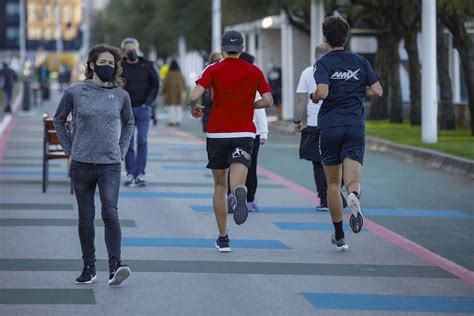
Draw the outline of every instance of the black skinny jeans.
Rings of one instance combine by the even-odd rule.
[[[113,265],[120,261],[121,249],[121,229],[117,211],[118,197],[120,185],[121,167],[120,163],[112,164],[95,164],[72,161],[70,171],[71,177],[73,184],[79,212],[79,220],[78,229],[82,252],[82,256],[85,266],[95,266],[95,248],[94,244],[95,232],[94,222],[95,214],[95,208],[94,199],[97,185],[99,188],[99,192],[102,208],[102,218],[105,228],[105,239],[108,255],[109,268],[112,270]]]

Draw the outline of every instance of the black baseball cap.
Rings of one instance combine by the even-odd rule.
[[[223,34],[221,44],[222,45],[225,52],[241,52],[243,48],[243,38],[241,33],[237,31],[231,30],[232,31],[227,31]]]

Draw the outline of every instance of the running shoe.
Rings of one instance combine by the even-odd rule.
[[[319,204],[321,205],[316,206],[315,210],[318,212],[327,212],[329,211],[328,206],[324,204]]]
[[[344,251],[349,249],[348,245],[346,243],[344,238],[339,239],[341,240],[336,240],[335,235],[332,235],[331,238],[331,243],[335,245],[338,252],[339,251]]]
[[[231,214],[233,213],[236,203],[235,202],[234,196],[231,192],[229,193],[228,193],[227,197],[228,213]]]
[[[254,201],[252,202],[247,202],[247,208],[249,212],[259,212],[260,209],[259,208],[256,202]]]
[[[248,216],[247,201],[246,203],[247,196],[247,192],[245,187],[237,187],[235,190],[235,201],[236,203],[233,214],[234,220],[237,225],[239,225],[243,224],[246,220]]]
[[[226,237],[221,237],[219,236],[216,241],[215,246],[219,252],[230,252],[231,250],[230,245],[230,241],[228,237],[228,235],[224,236]]]
[[[347,197],[347,203],[352,213],[349,221],[351,229],[352,229],[354,233],[358,233],[362,230],[363,224],[363,215],[360,207],[360,203],[359,199],[355,194],[351,192]]]

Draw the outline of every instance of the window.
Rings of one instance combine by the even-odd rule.
[[[6,30],[6,38],[9,40],[19,40],[20,31],[18,27],[8,27]]]
[[[20,12],[20,8],[19,3],[7,3],[6,6],[6,12],[7,16],[19,16]]]

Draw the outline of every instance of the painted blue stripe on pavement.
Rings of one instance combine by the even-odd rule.
[[[312,214],[316,213],[314,209],[315,208],[295,208],[287,207],[289,208],[281,207],[260,207],[260,211],[257,213],[262,213],[283,214]],[[213,212],[213,207],[211,206],[202,206],[190,205],[191,209],[195,212]]]
[[[392,216],[397,217],[435,217],[458,218],[470,218],[470,215],[460,211],[450,210],[430,210],[408,209],[364,209],[363,211],[366,216],[371,217],[388,217]],[[272,207],[260,206],[260,213],[283,214],[325,214],[325,212],[316,212],[314,208],[296,207]],[[213,212],[212,206],[189,206],[196,212]],[[345,213],[349,214],[351,212],[346,208]]]
[[[169,165],[165,166],[161,166],[162,169],[167,170],[187,170],[189,171],[194,170],[198,171],[209,170],[204,166],[184,166],[172,165]]]
[[[180,238],[122,238],[122,246],[131,247],[168,247],[191,248],[205,248],[214,247],[215,239],[202,239]],[[232,239],[231,242],[231,248],[260,249],[291,249],[287,246],[278,240],[254,240]]]
[[[120,192],[120,197],[125,198],[157,198],[166,199],[164,198],[173,199],[212,199],[212,193],[189,193],[167,192]]]
[[[147,156],[155,157],[162,156],[162,153],[150,152],[149,153],[148,151]]]
[[[13,176],[18,177],[37,176],[42,176],[42,171],[0,171],[0,176]],[[67,176],[67,172],[65,171],[50,171],[49,174],[51,176]]]
[[[319,223],[289,222],[274,222],[275,225],[279,228],[283,230],[288,230],[297,231],[301,230],[320,231],[334,231],[334,228],[333,224],[329,223]],[[344,224],[344,228],[346,231],[350,231],[351,229],[349,225],[345,223]]]
[[[470,313],[474,312],[474,297],[427,296],[385,295],[373,295],[334,293],[329,294],[325,293],[302,293],[305,298],[317,309],[352,310],[366,310],[389,311],[416,312],[432,312],[455,313]]]
[[[364,214],[368,216],[377,216],[410,217],[435,217],[458,218],[467,218],[471,216],[461,211],[451,210],[435,210],[413,209],[363,209]]]

